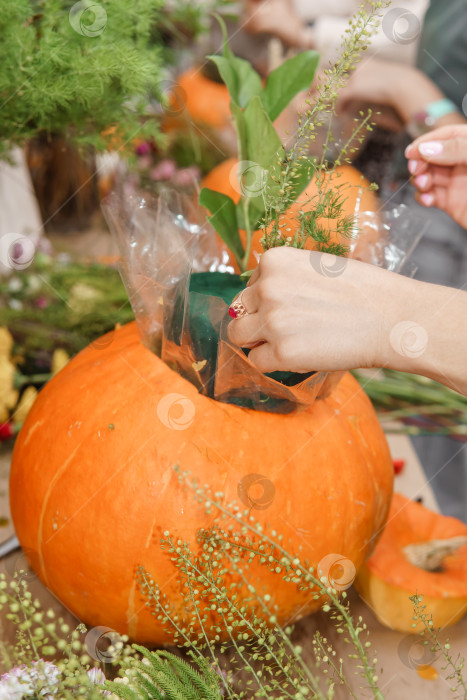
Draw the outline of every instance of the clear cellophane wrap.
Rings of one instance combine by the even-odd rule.
[[[107,221],[118,242],[121,258],[121,271],[143,343],[172,369],[195,385],[200,392],[216,400],[235,404],[257,410],[287,413],[310,404],[329,394],[342,376],[342,372],[310,372],[306,374],[283,372],[263,374],[248,361],[248,353],[230,342],[227,336],[228,306],[246,284],[238,275],[234,275],[227,249],[207,221],[205,213],[188,198],[167,190],[155,199],[147,194],[124,195],[113,193],[104,201],[103,208]],[[404,205],[384,213],[364,212],[355,217],[359,236],[349,242],[351,257],[409,276],[414,272],[408,257],[422,235],[420,224]],[[339,274],[338,265],[334,272],[330,256],[323,256],[323,275]]]

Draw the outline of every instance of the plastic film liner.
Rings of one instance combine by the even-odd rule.
[[[128,195],[113,193],[103,203],[103,210],[111,231],[117,239],[121,257],[121,274],[134,311],[142,342],[171,368],[196,386],[199,392],[216,400],[257,410],[287,413],[312,404],[315,400],[327,396],[342,377],[343,372],[311,372],[304,374],[286,372],[262,373],[248,361],[248,352],[232,344],[227,338],[228,308],[233,299],[245,286],[245,282],[233,273],[227,249],[207,221],[205,215],[193,201],[172,191],[168,191],[156,198],[146,194]],[[350,241],[350,256],[395,272],[412,275],[415,271],[407,259],[422,235],[421,224],[404,204],[386,213],[364,212],[356,215],[356,229],[360,234]]]

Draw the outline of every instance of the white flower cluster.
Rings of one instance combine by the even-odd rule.
[[[58,684],[60,680],[60,673],[57,667],[50,662],[40,660],[32,663],[30,667],[23,664],[2,675],[0,683],[0,700],[21,700],[28,697],[34,696],[48,700],[52,700],[56,696]]]
[[[42,698],[46,700],[54,700],[57,696],[61,675],[59,670],[53,663],[42,660],[32,662],[31,666],[21,665],[12,669],[1,676],[0,685],[0,700],[23,700],[29,697]],[[93,684],[103,684],[106,679],[104,674],[99,668],[93,668],[88,671],[88,676]],[[103,691],[102,696],[111,696],[109,691]]]

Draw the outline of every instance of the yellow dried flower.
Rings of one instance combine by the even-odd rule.
[[[65,350],[61,348],[57,348],[54,352],[52,357],[51,368],[52,375],[57,374],[68,362],[70,358],[68,354]]]
[[[30,410],[36,398],[38,393],[35,387],[29,385],[23,393],[16,409],[13,416],[13,421],[17,424],[21,424],[25,421],[26,417]]]
[[[13,338],[6,327],[0,327],[0,422],[5,422],[9,420],[10,410],[14,408],[18,399],[18,391],[14,389],[14,385],[15,367],[11,360],[10,356],[13,343]]]

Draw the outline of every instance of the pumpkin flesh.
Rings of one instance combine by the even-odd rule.
[[[467,544],[445,557],[439,570],[427,571],[411,562],[404,551],[406,547],[436,540],[441,541],[459,537],[467,537],[467,526],[459,520],[431,511],[421,505],[395,492],[385,530],[373,554],[360,571],[356,580],[356,588],[383,624],[399,631],[414,632],[423,629],[420,623],[413,627],[413,606],[409,596],[416,594],[422,595],[427,614],[432,615],[435,627],[447,627],[458,621],[467,612]]]

